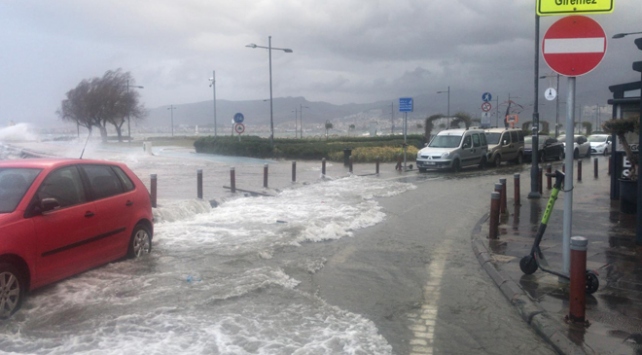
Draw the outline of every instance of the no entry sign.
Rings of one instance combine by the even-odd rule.
[[[543,38],[542,49],[543,57],[551,69],[560,74],[566,76],[574,77],[583,75],[593,70],[601,61],[605,54],[607,46],[607,42],[605,33],[599,23],[588,17],[575,15],[562,18],[553,24],[548,30]]]

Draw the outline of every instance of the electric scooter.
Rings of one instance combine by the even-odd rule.
[[[546,176],[554,177],[555,181],[545,210],[534,241],[530,254],[523,257],[520,261],[520,268],[523,273],[527,275],[533,274],[538,268],[545,272],[555,275],[566,280],[570,280],[570,276],[554,271],[550,269],[539,246],[547,227],[548,222],[559,193],[563,185],[565,174],[557,170],[553,173],[546,173]],[[596,272],[591,270],[586,270],[586,294],[592,294],[598,290],[599,286],[599,280]]]

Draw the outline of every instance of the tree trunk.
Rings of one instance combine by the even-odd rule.
[[[107,131],[105,126],[99,125],[101,137],[102,142],[107,142]]]

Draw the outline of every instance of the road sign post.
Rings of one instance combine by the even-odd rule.
[[[406,172],[407,156],[407,116],[408,112],[413,112],[414,108],[414,102],[413,98],[408,97],[399,98],[399,111],[404,113],[404,139],[403,150],[404,158],[403,171]]]
[[[564,185],[565,189],[563,225],[563,267],[562,272],[568,276],[570,267],[570,240],[572,232],[573,175],[573,146],[574,112],[576,89],[576,77],[583,75],[593,70],[601,61],[605,54],[607,46],[606,35],[599,23],[585,16],[573,15],[560,19],[549,28],[542,41],[542,52],[545,60],[551,69],[560,74],[568,77],[567,112],[565,130],[566,128],[565,171],[566,171]]]

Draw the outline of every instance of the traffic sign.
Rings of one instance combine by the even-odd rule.
[[[234,116],[234,122],[237,123],[242,123],[244,120],[244,115],[241,113],[236,113]]]
[[[234,125],[234,129],[236,133],[240,135],[241,134],[244,132],[245,128],[245,126],[241,123],[237,123]]]
[[[614,0],[585,0],[581,1],[575,0],[537,0],[536,10],[538,15],[542,16],[551,15],[559,15],[585,13],[595,14],[602,13],[611,13],[614,9]]]
[[[484,102],[481,106],[482,111],[487,112],[491,110],[492,106],[489,102]]]
[[[557,94],[556,89],[555,89],[551,87],[551,88],[546,89],[545,94],[545,98],[549,101],[550,101],[554,100],[557,96]]]
[[[551,69],[560,74],[565,76],[574,77],[583,75],[593,70],[601,61],[606,53],[607,43],[605,32],[597,22],[590,18],[585,16],[567,16],[554,23],[547,31],[542,42],[542,51],[544,59]]]
[[[413,112],[413,98],[406,97],[404,98],[399,98],[399,112]]]
[[[482,96],[482,100],[485,102],[491,101],[492,99],[492,95],[488,92],[484,92]]]

